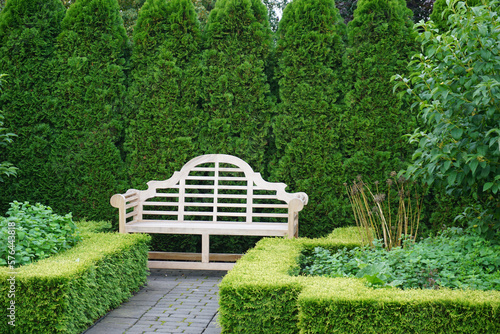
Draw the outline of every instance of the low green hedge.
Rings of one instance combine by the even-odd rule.
[[[360,244],[356,228],[336,229],[330,236],[320,239],[297,239],[269,238],[263,239],[251,250],[240,259],[233,269],[225,276],[220,285],[219,299],[219,321],[224,333],[364,333],[500,333],[500,291],[429,290],[369,289],[360,279],[292,276],[289,274],[297,271],[297,260],[301,253],[319,246],[330,249],[353,248]]]
[[[80,333],[109,311],[119,305],[145,284],[147,275],[147,259],[149,236],[142,234],[90,233],[91,226],[86,223],[82,227],[83,240],[71,249],[62,253],[16,269],[15,285],[11,285],[11,270],[5,267],[0,267],[0,307],[3,311],[0,323],[0,333]],[[15,327],[9,325],[9,309],[12,299],[15,303]],[[105,229],[102,223],[99,229]],[[15,298],[11,297],[14,292]]]

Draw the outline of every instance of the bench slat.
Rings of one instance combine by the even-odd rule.
[[[187,234],[200,235],[204,234],[215,235],[242,235],[265,236],[285,236],[288,231],[287,224],[275,223],[248,224],[239,222],[235,223],[230,223],[218,222],[214,223],[206,222],[183,222],[185,223],[162,221],[144,221],[126,225],[127,232],[152,233],[183,234]]]
[[[191,176],[191,175],[186,177],[186,180],[206,181],[214,181],[216,180],[215,176]],[[218,177],[217,180],[222,181],[244,181],[244,182],[248,181],[248,179],[244,177]]]
[[[134,203],[130,203],[126,205],[125,204],[125,209],[127,209],[131,208],[136,207],[138,206],[138,202],[132,202]]]
[[[265,204],[255,203],[251,205],[254,208],[260,208],[281,209],[287,209],[289,205],[285,204]],[[143,206],[163,206],[167,207],[172,206],[177,206],[180,204],[177,202],[144,202]],[[205,203],[199,202],[185,202],[184,207],[213,207],[214,203],[209,202]],[[217,203],[217,207],[239,208],[243,208],[247,207],[247,203],[222,203]],[[134,205],[129,207],[134,207]],[[129,208],[128,206],[125,208]]]
[[[125,215],[125,218],[129,218],[137,215],[137,212],[133,211]]]

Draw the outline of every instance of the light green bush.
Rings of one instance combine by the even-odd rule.
[[[13,202],[5,217],[0,217],[0,239],[3,245],[9,245],[0,249],[0,266],[8,266],[16,267],[40,260],[69,249],[81,240],[79,234],[70,214],[62,216],[53,213],[52,209],[40,204],[32,205],[27,202],[23,203]]]

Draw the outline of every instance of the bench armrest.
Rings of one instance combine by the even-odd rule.
[[[288,204],[289,208],[288,226],[288,238],[298,237],[298,212],[301,211],[308,202],[308,196],[305,192],[301,192],[297,193],[290,194],[295,197],[291,199]]]
[[[114,207],[118,208],[119,212],[119,233],[126,233],[125,229],[126,219],[134,214],[127,214],[127,209],[132,208],[137,214],[137,208],[139,204],[138,195],[137,191],[133,190],[129,190],[124,194],[116,194],[112,196],[110,200],[110,204]]]

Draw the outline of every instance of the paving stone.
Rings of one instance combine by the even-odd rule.
[[[148,278],[148,284],[117,309],[109,313],[91,328],[87,330],[84,334],[122,334],[157,333],[218,334],[222,331],[217,325],[216,318],[218,307],[218,284],[226,272],[222,271],[197,271],[152,269]]]

